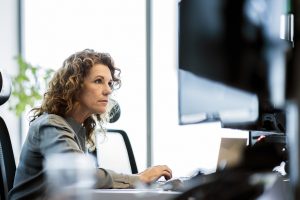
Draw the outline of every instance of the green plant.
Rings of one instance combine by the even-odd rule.
[[[24,60],[21,56],[17,56],[16,58],[18,65],[18,74],[12,78],[12,99],[9,109],[13,111],[18,116],[20,116],[28,106],[33,107],[38,101],[42,99],[42,94],[46,87],[48,82],[54,71],[55,70],[45,68],[38,66],[34,66]]]

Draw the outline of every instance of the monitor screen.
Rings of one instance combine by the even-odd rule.
[[[276,109],[280,109],[284,102],[285,76],[285,43],[279,38],[280,28],[280,20],[282,1],[266,1],[244,0],[239,1],[221,0],[200,1],[196,0],[181,0],[178,4],[178,64],[179,108],[179,124],[185,124],[219,120],[225,124],[247,124],[255,123],[263,112],[272,112]]]

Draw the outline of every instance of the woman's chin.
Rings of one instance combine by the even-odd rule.
[[[98,109],[96,113],[101,115],[102,114],[106,112],[106,108],[104,109]]]

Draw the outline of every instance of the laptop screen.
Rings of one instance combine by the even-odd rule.
[[[243,150],[247,145],[248,138],[221,138],[220,146],[217,164],[217,170],[220,170],[234,166],[239,163],[240,160],[243,152]]]

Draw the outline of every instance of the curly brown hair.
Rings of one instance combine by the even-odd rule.
[[[70,56],[63,62],[63,66],[56,72],[50,82],[49,81],[48,89],[44,95],[44,97],[41,106],[32,109],[33,115],[31,118],[30,122],[34,121],[37,118],[44,113],[55,114],[63,117],[73,109],[75,105],[76,101],[76,97],[82,89],[84,80],[88,75],[92,67],[97,64],[102,64],[108,66],[112,76],[113,84],[113,89],[117,89],[121,86],[120,73],[120,69],[114,66],[114,61],[108,53],[100,53],[95,51],[91,49],[85,49],[85,50],[75,53]],[[101,123],[101,119],[100,114],[95,114],[93,118],[93,116],[88,117],[83,123],[83,125],[86,129],[87,141],[93,143],[92,138],[92,132],[94,131],[96,124],[95,119]]]

